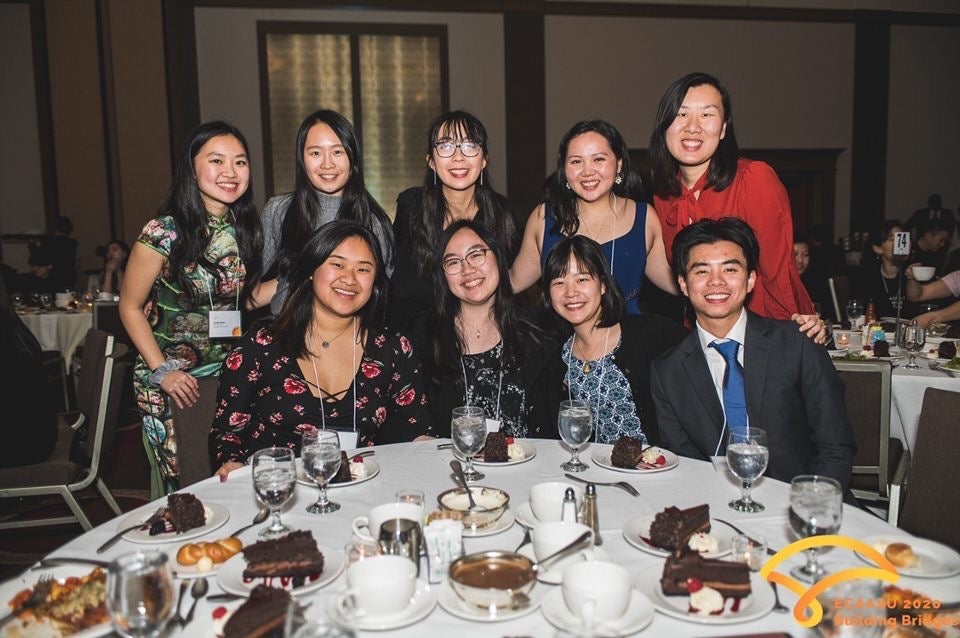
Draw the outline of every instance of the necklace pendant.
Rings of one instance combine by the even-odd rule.
[[[476,338],[479,340],[481,336],[481,331],[478,329],[476,332]]]
[[[330,345],[330,342],[325,340],[322,340],[321,343],[321,347],[324,349],[329,349]]]
[[[589,361],[584,363],[582,370],[584,374],[588,374],[592,371],[593,367]]]

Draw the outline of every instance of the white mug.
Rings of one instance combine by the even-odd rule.
[[[630,601],[631,591],[630,574],[624,567],[610,562],[598,561],[574,562],[564,569],[561,590],[566,605],[572,614],[580,619],[585,627],[600,623],[612,622],[620,618],[626,611]]]
[[[537,483],[530,489],[530,504],[532,512],[539,522],[547,522],[560,521],[562,517],[563,502],[566,488],[573,488],[576,496],[578,506],[582,503],[583,491],[580,487],[571,483],[559,481]]]
[[[416,567],[413,562],[401,556],[393,555],[381,555],[368,558],[351,564],[346,571],[348,590],[337,600],[341,613],[346,618],[353,616],[380,616],[400,612],[408,606],[415,592],[416,584]]]
[[[560,550],[574,541],[585,532],[592,532],[591,528],[581,523],[561,521],[542,523],[532,529],[531,536],[534,553],[538,561]],[[592,558],[592,543],[584,549],[550,561],[543,569],[551,572],[562,573],[565,567],[574,562]]]
[[[372,541],[378,540],[381,526],[384,521],[398,518],[413,520],[422,526],[424,517],[424,507],[413,503],[387,503],[375,507],[370,510],[367,516],[357,516],[352,523],[353,532],[360,539]]]

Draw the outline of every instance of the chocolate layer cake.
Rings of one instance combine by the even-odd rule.
[[[486,442],[481,454],[482,457],[485,462],[506,462],[509,460],[507,438],[502,432],[491,432],[487,434]]]
[[[621,436],[615,443],[611,452],[611,463],[616,467],[635,469],[640,461],[643,448],[641,440],[627,436]]]
[[[352,477],[349,466],[349,460],[345,452],[341,451],[341,463],[337,474],[331,479],[330,483],[344,483],[352,481]]]
[[[938,347],[938,358],[951,359],[957,355],[957,348],[954,341],[942,341]]]
[[[201,501],[191,493],[175,493],[168,495],[167,512],[166,516],[176,533],[181,533],[206,524],[204,509]]]
[[[651,544],[664,549],[673,550],[687,547],[687,543],[692,535],[698,532],[709,532],[711,528],[709,514],[709,506],[705,504],[682,510],[672,506],[657,514],[650,526],[649,535]]]
[[[873,343],[874,353],[875,357],[890,357],[890,344],[885,341],[878,341]]]
[[[665,563],[661,581],[663,594],[672,596],[689,595],[687,579],[692,578],[699,580],[703,585],[719,592],[723,597],[742,598],[751,594],[750,575],[748,566],[743,563],[704,558],[697,552],[690,550],[683,550],[670,554]]]
[[[242,550],[248,565],[243,572],[243,578],[277,577],[292,579],[293,587],[301,586],[308,577],[319,575],[323,570],[324,558],[309,530],[298,530],[277,539],[261,541],[246,547]]]
[[[291,596],[284,590],[263,585],[259,585],[254,588],[246,601],[234,611],[224,626],[223,633],[224,638],[257,638],[283,635],[284,623]]]

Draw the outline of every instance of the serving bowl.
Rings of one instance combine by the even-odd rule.
[[[455,488],[442,492],[438,497],[438,504],[442,510],[455,511],[461,514],[464,527],[470,530],[481,530],[494,524],[502,517],[509,504],[509,495],[504,491],[497,488],[481,486],[471,486],[470,488],[477,505],[476,509],[470,509],[468,495],[462,487]]]
[[[498,609],[520,608],[529,604],[529,594],[536,583],[536,571],[532,568],[533,562],[530,558],[514,552],[504,551],[487,551],[466,555],[456,560],[450,565],[449,574],[452,587],[461,599],[470,605],[494,612]]]

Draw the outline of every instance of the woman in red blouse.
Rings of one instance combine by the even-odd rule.
[[[225,360],[220,379],[217,408],[209,439],[210,452],[222,481],[254,452],[267,446],[298,448],[304,426],[339,430],[344,449],[429,437],[433,432],[419,366],[408,339],[380,327],[386,300],[387,280],[378,243],[370,231],[350,221],[331,221],[309,240],[289,276],[289,294],[281,312],[271,323],[252,328]]]

